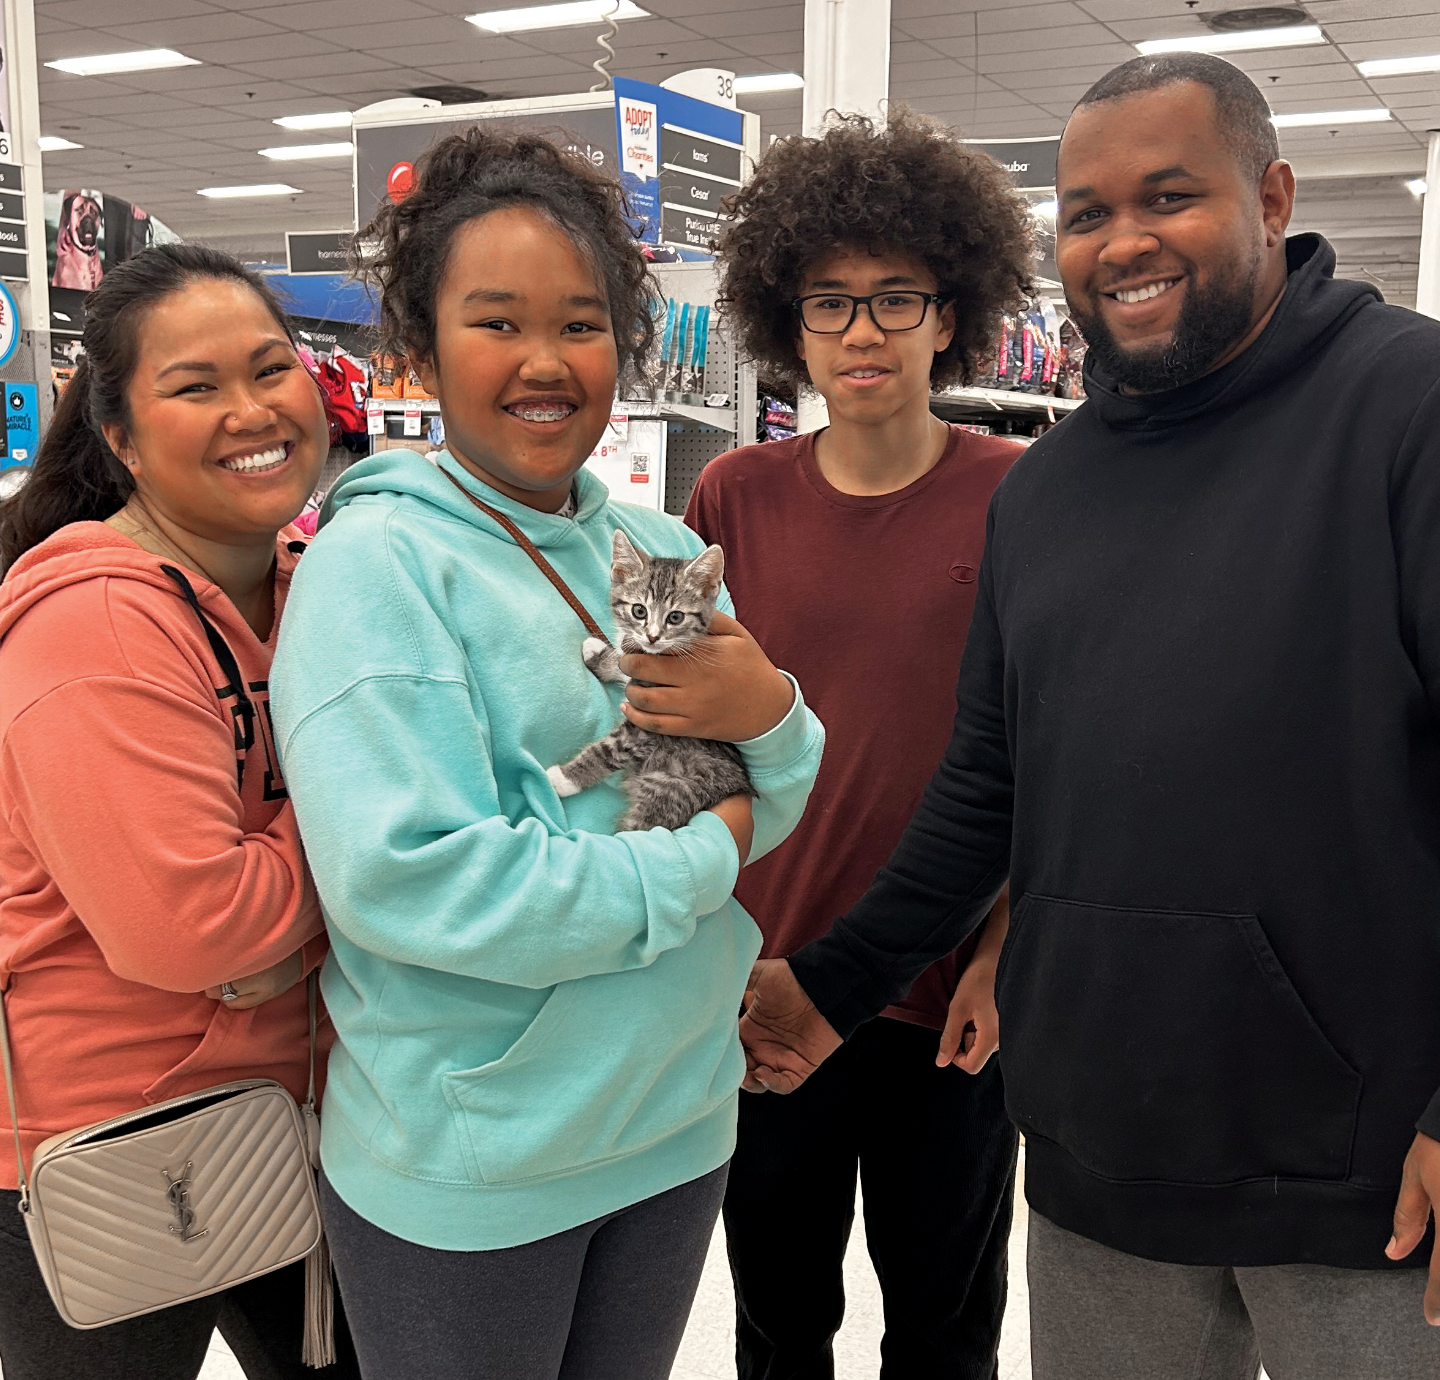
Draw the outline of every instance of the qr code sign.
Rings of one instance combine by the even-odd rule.
[[[648,453],[632,453],[630,457],[630,482],[635,483],[648,483],[650,479],[650,457]]]

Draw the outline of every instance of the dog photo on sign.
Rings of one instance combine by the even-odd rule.
[[[102,192],[82,189],[62,191],[56,241],[55,266],[51,281],[53,286],[89,291],[97,286],[103,276],[104,217]]]

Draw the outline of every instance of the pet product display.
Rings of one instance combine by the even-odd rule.
[[[381,353],[371,355],[371,365],[370,396],[374,398],[389,399],[398,399],[403,397],[403,378],[404,362],[389,354]]]
[[[756,440],[769,441],[791,439],[796,433],[796,409],[794,405],[773,397],[765,397],[761,399],[760,423]]]

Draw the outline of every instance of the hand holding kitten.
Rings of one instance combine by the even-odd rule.
[[[751,634],[737,621],[717,611],[692,657],[631,655],[620,658],[619,669],[632,678],[620,706],[628,722],[648,730],[672,736],[687,736],[726,742],[742,742],[759,737],[779,725],[794,703],[793,684],[773,666]]]

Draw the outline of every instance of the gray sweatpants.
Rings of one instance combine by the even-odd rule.
[[[1423,1268],[1368,1271],[1308,1265],[1261,1267],[1202,1267],[1157,1263],[1119,1252],[1062,1229],[1032,1210],[1029,1217],[1027,1273],[1030,1297],[1033,1380],[1255,1380],[1262,1360],[1271,1380],[1435,1380],[1440,1374],[1440,1328],[1427,1326],[1421,1309],[1427,1274]]]
[[[322,1210],[364,1380],[666,1380],[678,1350],[723,1199],[727,1167],[584,1225],[518,1247],[481,1251],[446,1251],[418,1245],[392,1236],[355,1213],[321,1175]]]

